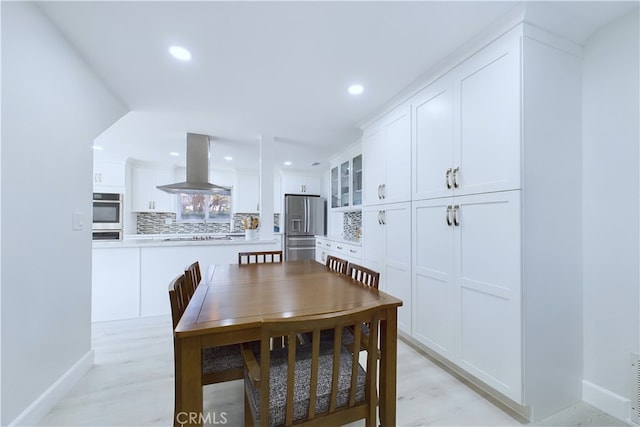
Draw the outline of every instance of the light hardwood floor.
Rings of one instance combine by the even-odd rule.
[[[42,426],[171,426],[173,413],[173,347],[170,316],[163,316],[111,322],[93,324],[93,344],[95,352],[95,364],[67,396],[48,415],[42,422]],[[459,381],[401,341],[398,348],[397,416],[398,426],[521,426],[520,422]],[[242,380],[204,387],[204,411],[211,425],[241,426],[243,421],[243,385]],[[585,404],[581,404],[538,424],[548,426],[622,426],[626,424]],[[364,426],[363,421],[349,426]]]

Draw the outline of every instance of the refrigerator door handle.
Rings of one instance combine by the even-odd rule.
[[[305,201],[305,230],[304,230],[307,234],[309,231],[309,225],[310,213],[309,215],[310,207],[310,203],[308,198],[306,198]]]

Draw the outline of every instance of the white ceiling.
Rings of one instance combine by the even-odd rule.
[[[204,133],[213,136],[213,166],[257,167],[258,142],[261,135],[276,138],[276,158],[294,162],[293,168],[309,168],[312,161],[321,161],[324,168],[329,157],[360,139],[358,123],[382,108],[389,100],[470,39],[524,3],[518,2],[393,1],[301,2],[224,2],[220,1],[64,2],[49,1],[40,3],[42,9],[87,62],[131,111],[95,141],[105,149],[95,154],[106,159],[135,158],[183,165],[186,132]],[[638,2],[568,2],[546,2],[540,13],[547,16],[549,28],[581,44],[601,25],[637,6]],[[178,62],[168,54],[168,46],[176,44],[189,48],[194,58],[189,62]],[[355,81],[364,85],[365,91],[359,98],[347,94],[347,87]],[[221,160],[226,154],[235,157],[232,163]],[[181,152],[181,157],[169,157],[169,151]]]

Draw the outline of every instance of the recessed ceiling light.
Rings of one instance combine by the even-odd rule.
[[[285,161],[284,164],[286,166],[291,166],[292,164],[292,162],[290,161]]]
[[[179,60],[184,61],[189,61],[191,58],[191,53],[186,49],[180,46],[170,46],[169,51],[173,57]]]
[[[348,89],[348,92],[353,95],[358,95],[362,94],[364,89],[362,85],[358,84],[353,84],[355,85],[351,85]]]
[[[94,145],[91,147],[95,150],[103,150],[104,148],[100,146]]]
[[[226,156],[225,155],[224,160],[228,161],[232,161],[233,159],[234,158],[230,156]]]
[[[170,152],[169,154],[172,156],[178,157],[180,154],[181,153],[175,152]]]

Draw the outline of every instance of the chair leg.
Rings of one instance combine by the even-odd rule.
[[[253,427],[254,423],[253,418],[246,393],[246,389],[244,395],[244,423],[245,427]]]

